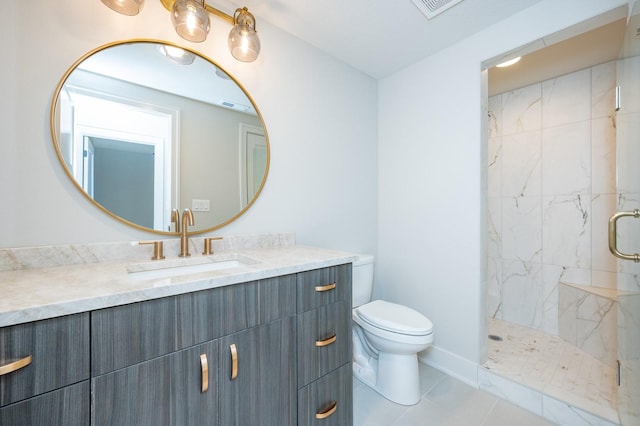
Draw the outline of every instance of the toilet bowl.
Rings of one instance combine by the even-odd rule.
[[[405,306],[381,300],[370,301],[373,273],[373,256],[361,256],[353,265],[353,286],[354,294],[352,314],[353,326],[353,368],[354,376],[389,400],[404,405],[413,405],[420,400],[420,383],[417,353],[429,347],[433,341],[433,325],[430,320],[418,312]]]

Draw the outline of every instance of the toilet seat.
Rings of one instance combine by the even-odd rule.
[[[432,334],[433,330],[433,325],[431,321],[423,315],[416,311],[405,306],[381,300],[376,300],[356,308],[356,313],[361,320],[376,328],[390,332],[411,336],[426,336]]]

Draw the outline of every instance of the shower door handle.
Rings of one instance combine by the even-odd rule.
[[[609,236],[609,248],[612,254],[617,257],[621,259],[634,261],[636,263],[640,262],[640,253],[629,254],[621,253],[617,248],[617,223],[618,219],[625,217],[629,217],[640,218],[640,209],[636,209],[632,211],[614,213],[609,220],[608,232]]]

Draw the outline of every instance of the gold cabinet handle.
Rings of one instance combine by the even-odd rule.
[[[337,409],[337,401],[333,401],[327,405],[323,410],[325,410],[317,413],[316,414],[316,419],[325,419],[332,415]]]
[[[0,376],[8,374],[18,370],[32,363],[32,356],[30,355],[26,357],[10,363],[2,366],[0,366]]]
[[[332,283],[327,285],[321,286],[316,286],[315,289],[316,292],[323,292],[332,290],[336,288],[336,283]]]
[[[238,372],[238,364],[237,349],[235,344],[231,344],[230,346],[231,358],[231,380],[235,380],[237,378]]]
[[[209,375],[208,362],[206,354],[201,354],[200,357],[201,368],[202,374],[202,380],[201,393],[204,393],[208,391],[209,385]]]
[[[337,336],[338,335],[334,334],[332,336],[324,340],[318,340],[315,342],[315,346],[318,347],[324,347],[329,345],[335,342],[337,338]]]

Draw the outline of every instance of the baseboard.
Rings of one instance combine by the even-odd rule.
[[[437,369],[475,388],[478,388],[478,364],[436,346],[432,346],[427,350],[419,354],[419,361]]]

